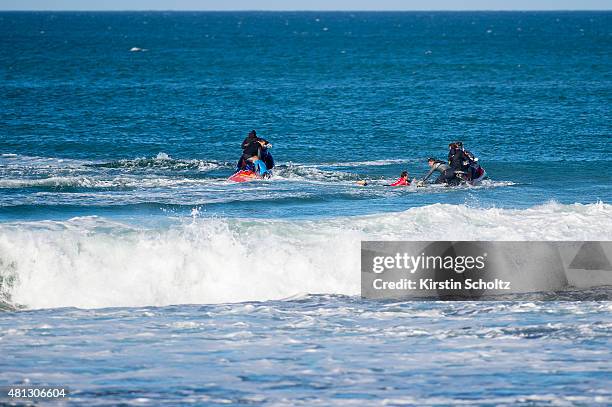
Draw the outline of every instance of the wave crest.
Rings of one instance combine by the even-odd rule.
[[[461,205],[438,204],[410,209],[401,213],[310,221],[250,220],[197,217],[169,227],[151,229],[119,223],[97,217],[77,218],[62,222],[21,222],[0,224],[0,276],[14,281],[4,295],[14,303],[34,308],[73,306],[87,308],[118,306],[165,305],[183,303],[216,303],[287,298],[301,293],[358,295],[359,291],[360,240],[612,240],[612,206],[604,203],[585,205],[549,204],[522,210],[498,209],[476,209]]]

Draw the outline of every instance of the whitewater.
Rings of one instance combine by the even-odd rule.
[[[195,210],[192,217],[176,219],[163,227],[148,227],[116,221],[101,217],[78,217],[63,221],[9,222],[0,224],[0,274],[3,278],[2,294],[11,304],[35,308],[73,307],[92,308],[138,306],[162,306],[176,304],[201,304],[275,300],[309,294],[328,294],[359,296],[360,240],[465,240],[466,236],[481,240],[551,240],[555,241],[612,240],[612,206],[604,203],[567,205],[549,203],[523,210],[474,208],[462,205],[435,204],[390,214],[315,220],[258,220],[203,217]]]

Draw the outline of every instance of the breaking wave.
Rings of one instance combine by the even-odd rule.
[[[137,169],[153,168],[157,169],[174,170],[187,170],[210,171],[222,168],[233,168],[234,164],[227,162],[194,159],[190,160],[173,159],[166,153],[160,152],[157,156],[150,158],[146,158],[126,159],[104,163],[88,164],[88,166],[102,168]]]
[[[550,203],[527,209],[476,209],[461,205],[438,204],[414,208],[399,213],[317,220],[250,220],[219,218],[201,218],[196,215],[169,226],[149,228],[121,223],[98,217],[76,218],[66,221],[0,223],[0,301],[32,308],[72,306],[86,308],[180,304],[185,303],[216,303],[281,299],[305,293],[358,295],[360,286],[360,240],[612,240],[612,206],[604,203],[565,205]]]

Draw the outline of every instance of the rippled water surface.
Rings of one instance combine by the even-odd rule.
[[[44,383],[62,382],[73,388],[72,403],[197,404],[348,405],[447,405],[452,403],[491,405],[609,405],[612,395],[609,357],[611,320],[609,303],[523,302],[402,303],[365,301],[341,296],[310,296],[289,301],[227,305],[121,308],[90,310],[64,309],[0,314],[1,342],[8,356],[0,362],[0,381],[25,381]]]

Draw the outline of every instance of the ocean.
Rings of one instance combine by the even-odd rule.
[[[595,286],[579,293],[552,295],[551,301],[523,297],[495,302],[377,301],[360,298],[360,241],[365,240],[612,240],[612,173],[609,167],[612,126],[612,12],[0,12],[0,385],[66,385],[71,391],[70,405],[112,405],[258,404],[272,405],[612,405],[611,313],[610,288]],[[480,186],[388,188],[404,169],[418,179],[427,172],[427,157],[446,158],[449,142],[459,140],[478,156],[489,177]],[[277,164],[271,179],[242,184],[227,182],[241,153],[240,144],[251,129],[269,141]]]

